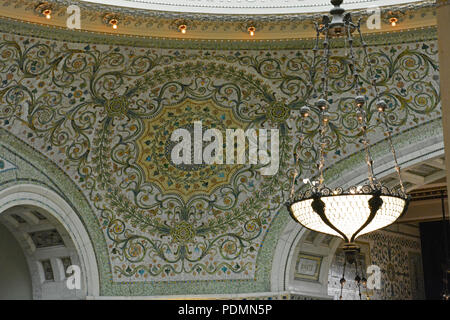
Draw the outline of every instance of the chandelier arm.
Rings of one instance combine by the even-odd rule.
[[[354,242],[359,233],[371,223],[375,217],[378,211],[381,207],[383,203],[383,201],[381,197],[381,190],[379,189],[374,192],[374,193],[372,198],[368,200],[370,211],[370,213],[368,218],[364,224],[352,235],[351,240],[350,242]]]
[[[402,177],[401,176],[401,170],[400,166],[398,162],[396,151],[393,143],[392,136],[392,130],[389,128],[386,114],[382,114],[384,115],[384,121],[386,132],[388,136],[388,140],[390,147],[391,152],[393,157],[395,169],[396,170],[400,185],[401,191],[406,194],[405,190]]]
[[[311,206],[314,212],[316,212],[324,223],[343,237],[345,242],[350,242],[347,240],[349,240],[347,236],[341,231],[334,226],[328,219],[326,216],[325,211],[325,204],[321,199],[320,195],[315,195],[313,196],[313,200],[311,204]]]
[[[380,95],[374,71],[372,62],[368,53],[367,45],[362,34],[361,27],[361,18],[360,18],[357,25],[357,28],[363,50],[369,69],[371,79],[372,87],[374,91],[375,95],[375,99],[379,104],[380,100]],[[395,148],[393,144],[392,137],[392,133],[388,125],[387,116],[384,112],[384,107],[378,110],[380,114],[383,114],[385,131],[388,137],[388,141],[390,146],[390,150],[393,156],[395,167],[399,181],[402,193],[406,193],[401,175],[401,171],[398,162]]]
[[[404,192],[403,196],[405,200],[405,207],[403,209],[402,213],[400,214],[398,218],[399,218],[403,217],[406,213],[408,209],[411,199],[411,197],[412,196],[408,195],[407,194],[405,198],[405,194]]]
[[[295,166],[292,183],[291,187],[290,198],[291,200],[294,196],[295,190],[295,183],[297,179],[300,175],[301,171],[299,168],[299,163],[301,150],[304,139],[304,137],[302,129],[300,131],[301,133],[299,141],[299,146],[297,151],[296,151],[294,155],[295,159]],[[301,126],[303,127],[304,122],[304,118],[302,116]]]
[[[356,59],[353,48],[352,28],[354,28],[354,24],[352,24],[347,20],[345,23],[344,28],[346,32],[346,37],[349,44],[349,55],[351,63],[350,64],[350,70],[353,75],[357,94],[357,104],[360,110],[357,112],[360,114],[358,118],[361,124],[362,138],[362,142],[364,146],[366,161],[368,168],[368,176],[370,184],[374,189],[376,184],[378,184],[373,168],[373,159],[371,155],[370,146],[368,141],[367,132],[367,114],[363,108],[364,102],[365,104],[365,99],[362,95],[361,87],[359,81],[359,75],[356,63]]]
[[[314,79],[316,75],[316,71],[317,55],[319,48],[320,33],[320,29],[318,24],[319,23],[315,22],[316,37],[315,41],[315,45],[313,49],[313,62],[310,71],[310,84],[312,87],[312,92],[310,93],[315,93]]]
[[[346,281],[345,278],[345,273],[347,261],[346,257],[344,260],[343,272],[342,277],[340,280],[341,287],[340,292],[340,300],[344,299],[343,298],[342,294],[343,292],[343,288]]]
[[[368,47],[367,43],[366,43],[361,30],[361,19],[363,18],[360,18],[357,25],[356,24],[356,28],[358,32],[361,44],[363,48],[364,55],[368,65],[370,74],[370,79],[375,96],[375,97],[377,101],[380,97],[379,90],[377,86],[377,82],[375,76],[372,63],[370,59],[370,57],[368,53]]]
[[[356,275],[355,280],[357,283],[358,289],[360,300],[362,300],[361,287],[360,288],[361,284],[361,277],[360,279],[358,271],[358,267],[357,256],[355,259],[355,265]]]

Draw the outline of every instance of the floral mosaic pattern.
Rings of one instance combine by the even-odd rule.
[[[254,279],[257,256],[270,225],[288,195],[293,163],[292,151],[301,129],[306,137],[302,150],[302,174],[308,176],[316,174],[317,151],[314,145],[318,123],[315,112],[302,128],[295,115],[305,103],[321,93],[308,90],[312,55],[310,51],[218,51],[149,49],[88,44],[73,44],[28,37],[4,35],[0,43],[0,125],[47,156],[71,177],[94,207],[108,246],[114,281],[173,281],[227,279]],[[276,128],[280,130],[280,169],[276,176],[260,176],[258,164],[216,168],[196,167],[184,168],[173,165],[165,155],[170,148],[169,139],[172,128],[189,127],[189,121],[199,116],[210,125],[249,128]],[[434,40],[388,47],[372,47],[370,53],[376,68],[378,82],[389,105],[389,124],[398,132],[440,116],[438,87],[437,50]],[[360,143],[353,103],[354,87],[344,49],[335,49],[331,60],[332,116],[327,138],[327,162],[329,166],[360,149]],[[384,138],[376,115],[372,109],[373,101],[367,74],[361,78],[367,88],[370,128],[374,143]]]

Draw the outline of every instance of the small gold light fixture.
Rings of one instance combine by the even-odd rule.
[[[103,18],[103,23],[106,25],[111,27],[115,30],[119,29],[118,28],[119,20],[120,22],[118,15],[111,13],[107,13]]]
[[[187,30],[187,25],[185,24],[181,24],[178,26],[178,30],[183,34],[186,34]]]
[[[250,35],[251,36],[253,37],[255,35],[256,29],[254,26],[249,26],[251,27],[247,27],[249,28],[247,29]]]
[[[35,10],[39,15],[44,16],[47,20],[51,19],[51,14],[52,12],[51,5],[45,2],[41,2],[36,6]]]
[[[112,27],[114,29],[118,29],[118,19],[114,18],[113,18],[109,21],[109,23]]]
[[[51,19],[51,9],[46,9],[42,12],[46,19]]]
[[[393,27],[397,26],[398,20],[399,19],[395,17],[391,17],[389,20],[390,23],[392,27]]]

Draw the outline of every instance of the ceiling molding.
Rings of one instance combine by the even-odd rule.
[[[267,15],[230,15],[183,13],[179,13],[117,7],[72,0],[50,0],[46,2],[51,5],[52,13],[52,19],[47,19],[35,11],[38,1],[22,0],[0,0],[0,17],[7,18],[26,23],[65,29],[70,32],[76,33],[81,31],[67,29],[67,7],[74,4],[80,7],[81,15],[81,30],[86,32],[111,35],[116,37],[121,36],[183,40],[228,40],[257,41],[297,39],[314,37],[315,33],[313,22],[321,19],[322,13]],[[372,13],[366,9],[352,11],[355,18],[362,17],[363,33],[380,33],[413,29],[435,26],[436,22],[435,1],[424,1],[410,4],[383,7],[381,29],[375,30],[368,29],[365,22]],[[104,14],[113,14],[118,17],[119,27],[114,30],[103,22]],[[402,13],[402,21],[396,27],[392,27],[389,23],[388,15],[393,11]],[[259,26],[254,37],[250,37],[243,27],[249,21],[255,21]],[[188,27],[188,32],[183,35],[173,25],[174,21],[182,19]]]
[[[61,27],[40,25],[33,23],[25,23],[13,19],[0,17],[0,32],[22,36],[29,36],[38,37],[44,39],[61,41],[75,43],[117,45],[147,48],[190,49],[217,50],[293,50],[312,49],[314,46],[314,40],[310,38],[299,38],[264,40],[243,40],[221,39],[185,39],[161,37],[150,37],[123,35],[114,35],[110,33],[91,32],[79,30],[74,31]],[[433,26],[425,28],[421,28],[392,32],[368,34],[364,37],[368,44],[374,46],[381,45],[385,45],[386,41],[391,44],[411,43],[420,41],[437,40],[437,29]],[[336,48],[341,46],[336,41]]]

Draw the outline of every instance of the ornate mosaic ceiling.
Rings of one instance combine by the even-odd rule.
[[[139,295],[212,292],[263,292],[269,290],[270,268],[278,234],[283,227],[284,203],[288,195],[293,164],[293,151],[300,129],[306,136],[302,150],[302,177],[315,176],[317,155],[314,142],[317,138],[317,117],[314,113],[304,127],[300,127],[298,112],[308,99],[315,98],[321,93],[308,90],[312,57],[309,41],[296,42],[287,49],[260,49],[258,42],[239,49],[220,48],[215,44],[200,45],[195,42],[164,43],[163,49],[154,42],[124,44],[122,38],[71,32],[71,43],[64,33],[41,27],[32,30],[2,21],[0,28],[0,128],[34,150],[71,179],[60,183],[63,190],[75,185],[90,208],[80,210],[80,215],[93,214],[83,220],[93,238],[99,260],[103,294],[130,294],[129,289]],[[439,76],[435,28],[369,37],[371,59],[376,66],[377,81],[389,105],[388,122],[396,134],[418,127],[426,129],[429,123],[440,118]],[[280,133],[279,170],[273,177],[260,175],[260,165],[177,165],[166,156],[174,146],[170,138],[173,129],[191,130],[192,122],[201,119],[206,128],[278,129]],[[362,149],[353,100],[354,86],[345,49],[338,46],[332,49],[330,87],[333,92],[330,125],[327,134],[327,165],[330,167]],[[368,74],[362,76],[368,99],[371,143],[381,142],[384,138],[377,114],[371,109],[374,101]],[[4,156],[6,164],[16,168],[15,158]],[[362,50],[358,49],[356,53],[366,71]],[[194,287],[186,281],[197,281]],[[36,166],[46,171],[47,165]],[[8,174],[17,170],[3,170]],[[3,138],[0,145],[10,140]]]

